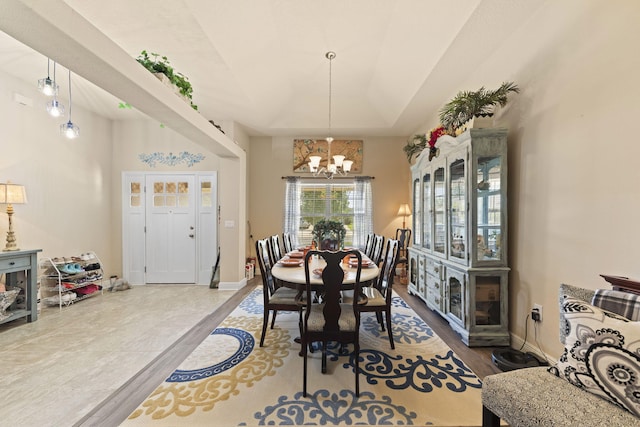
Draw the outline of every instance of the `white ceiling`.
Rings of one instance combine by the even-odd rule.
[[[331,133],[336,136],[380,135],[395,136],[409,135],[437,116],[438,109],[459,90],[476,88],[460,87],[460,81],[468,81],[473,69],[524,20],[539,1],[514,0],[216,0],[63,0],[66,4],[90,22],[134,59],[143,49],[167,56],[175,69],[188,77],[194,88],[193,101],[203,116],[218,123],[229,120],[243,125],[250,135],[321,136],[329,131],[329,62],[324,56],[328,50],[337,53],[332,65],[332,104]],[[0,70],[34,83],[46,75],[47,58],[0,32]],[[73,76],[73,102],[112,119],[126,119],[138,116],[134,111],[118,109],[119,100],[77,76]],[[57,78],[64,93],[68,90],[66,69],[59,65]],[[500,85],[502,76],[495,81],[478,83],[490,87]],[[465,58],[464,66],[452,68],[447,65]]]

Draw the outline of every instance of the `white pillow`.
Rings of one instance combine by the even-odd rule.
[[[569,326],[565,349],[555,368],[550,369],[557,375],[567,380],[574,385],[599,396],[629,411],[635,415],[640,417],[640,322],[633,322],[615,314],[608,312],[578,299],[566,298],[561,308]]]

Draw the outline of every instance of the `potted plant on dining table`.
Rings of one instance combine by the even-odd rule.
[[[316,243],[316,246],[321,250],[337,250],[341,248],[346,234],[346,229],[342,222],[324,219],[322,219],[315,224],[313,228],[313,239]]]

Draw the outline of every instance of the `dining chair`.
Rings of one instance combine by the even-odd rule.
[[[375,286],[366,287],[362,287],[362,293],[366,298],[366,304],[360,304],[356,305],[358,316],[363,312],[374,312],[381,326],[383,333],[385,330],[385,319],[386,322],[389,340],[391,348],[395,349],[392,333],[391,314],[392,287],[399,250],[399,242],[394,239],[389,239],[379,276]],[[384,313],[384,319],[381,317]]]
[[[342,268],[341,263],[344,257],[350,255],[355,256],[359,261],[355,272],[356,276],[353,287],[355,295],[360,295],[360,281],[362,256],[358,250],[344,251],[319,251],[311,250],[305,256],[306,298],[306,307],[304,311],[301,336],[301,347],[304,367],[303,376],[303,396],[307,397],[307,353],[309,345],[314,342],[322,342],[322,372],[326,374],[327,356],[327,342],[336,342],[343,344],[354,343],[353,359],[355,366],[355,394],[359,397],[359,334],[360,324],[356,306],[363,301],[357,298],[352,299],[351,304],[341,303],[341,292],[344,279],[346,274]],[[321,302],[315,303],[312,299],[312,293],[313,287],[311,281],[310,259],[313,255],[317,255],[326,261],[326,265],[320,273],[323,285],[323,297]]]
[[[365,255],[371,259],[372,254],[373,256],[373,251],[375,239],[375,234],[370,232],[367,236],[366,242],[364,250]]]
[[[282,234],[282,238],[284,251],[286,253],[293,251],[293,239],[291,233],[286,232]]]
[[[379,265],[382,259],[382,253],[384,248],[385,238],[384,236],[375,234],[374,239],[374,245],[372,250],[372,254],[368,257],[377,265]]]
[[[278,234],[269,237],[269,251],[271,263],[273,265],[282,258],[282,254],[280,242],[280,238]]]
[[[297,299],[298,294],[298,290],[285,287],[276,287],[275,280],[271,272],[272,265],[270,256],[269,245],[269,238],[256,241],[256,251],[258,263],[260,268],[263,285],[263,294],[264,312],[262,330],[260,341],[260,347],[264,346],[264,341],[271,311],[273,311],[273,315],[271,323],[271,329],[273,329],[278,311],[292,311],[301,313],[301,309],[306,301]]]
[[[397,228],[396,231],[395,238],[398,242],[399,248],[399,254],[397,264],[407,264],[407,249],[410,243],[411,237],[411,229],[403,228]]]

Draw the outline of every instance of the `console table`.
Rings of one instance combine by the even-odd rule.
[[[10,316],[0,321],[0,324],[26,317],[27,322],[31,322],[37,320],[37,282],[38,270],[37,253],[42,250],[39,249],[35,250],[25,250],[0,253],[0,275],[5,274],[5,286],[17,286],[22,288],[24,292],[24,303],[15,302],[7,311]],[[24,282],[20,281],[21,277],[17,276],[20,272],[24,273]]]

